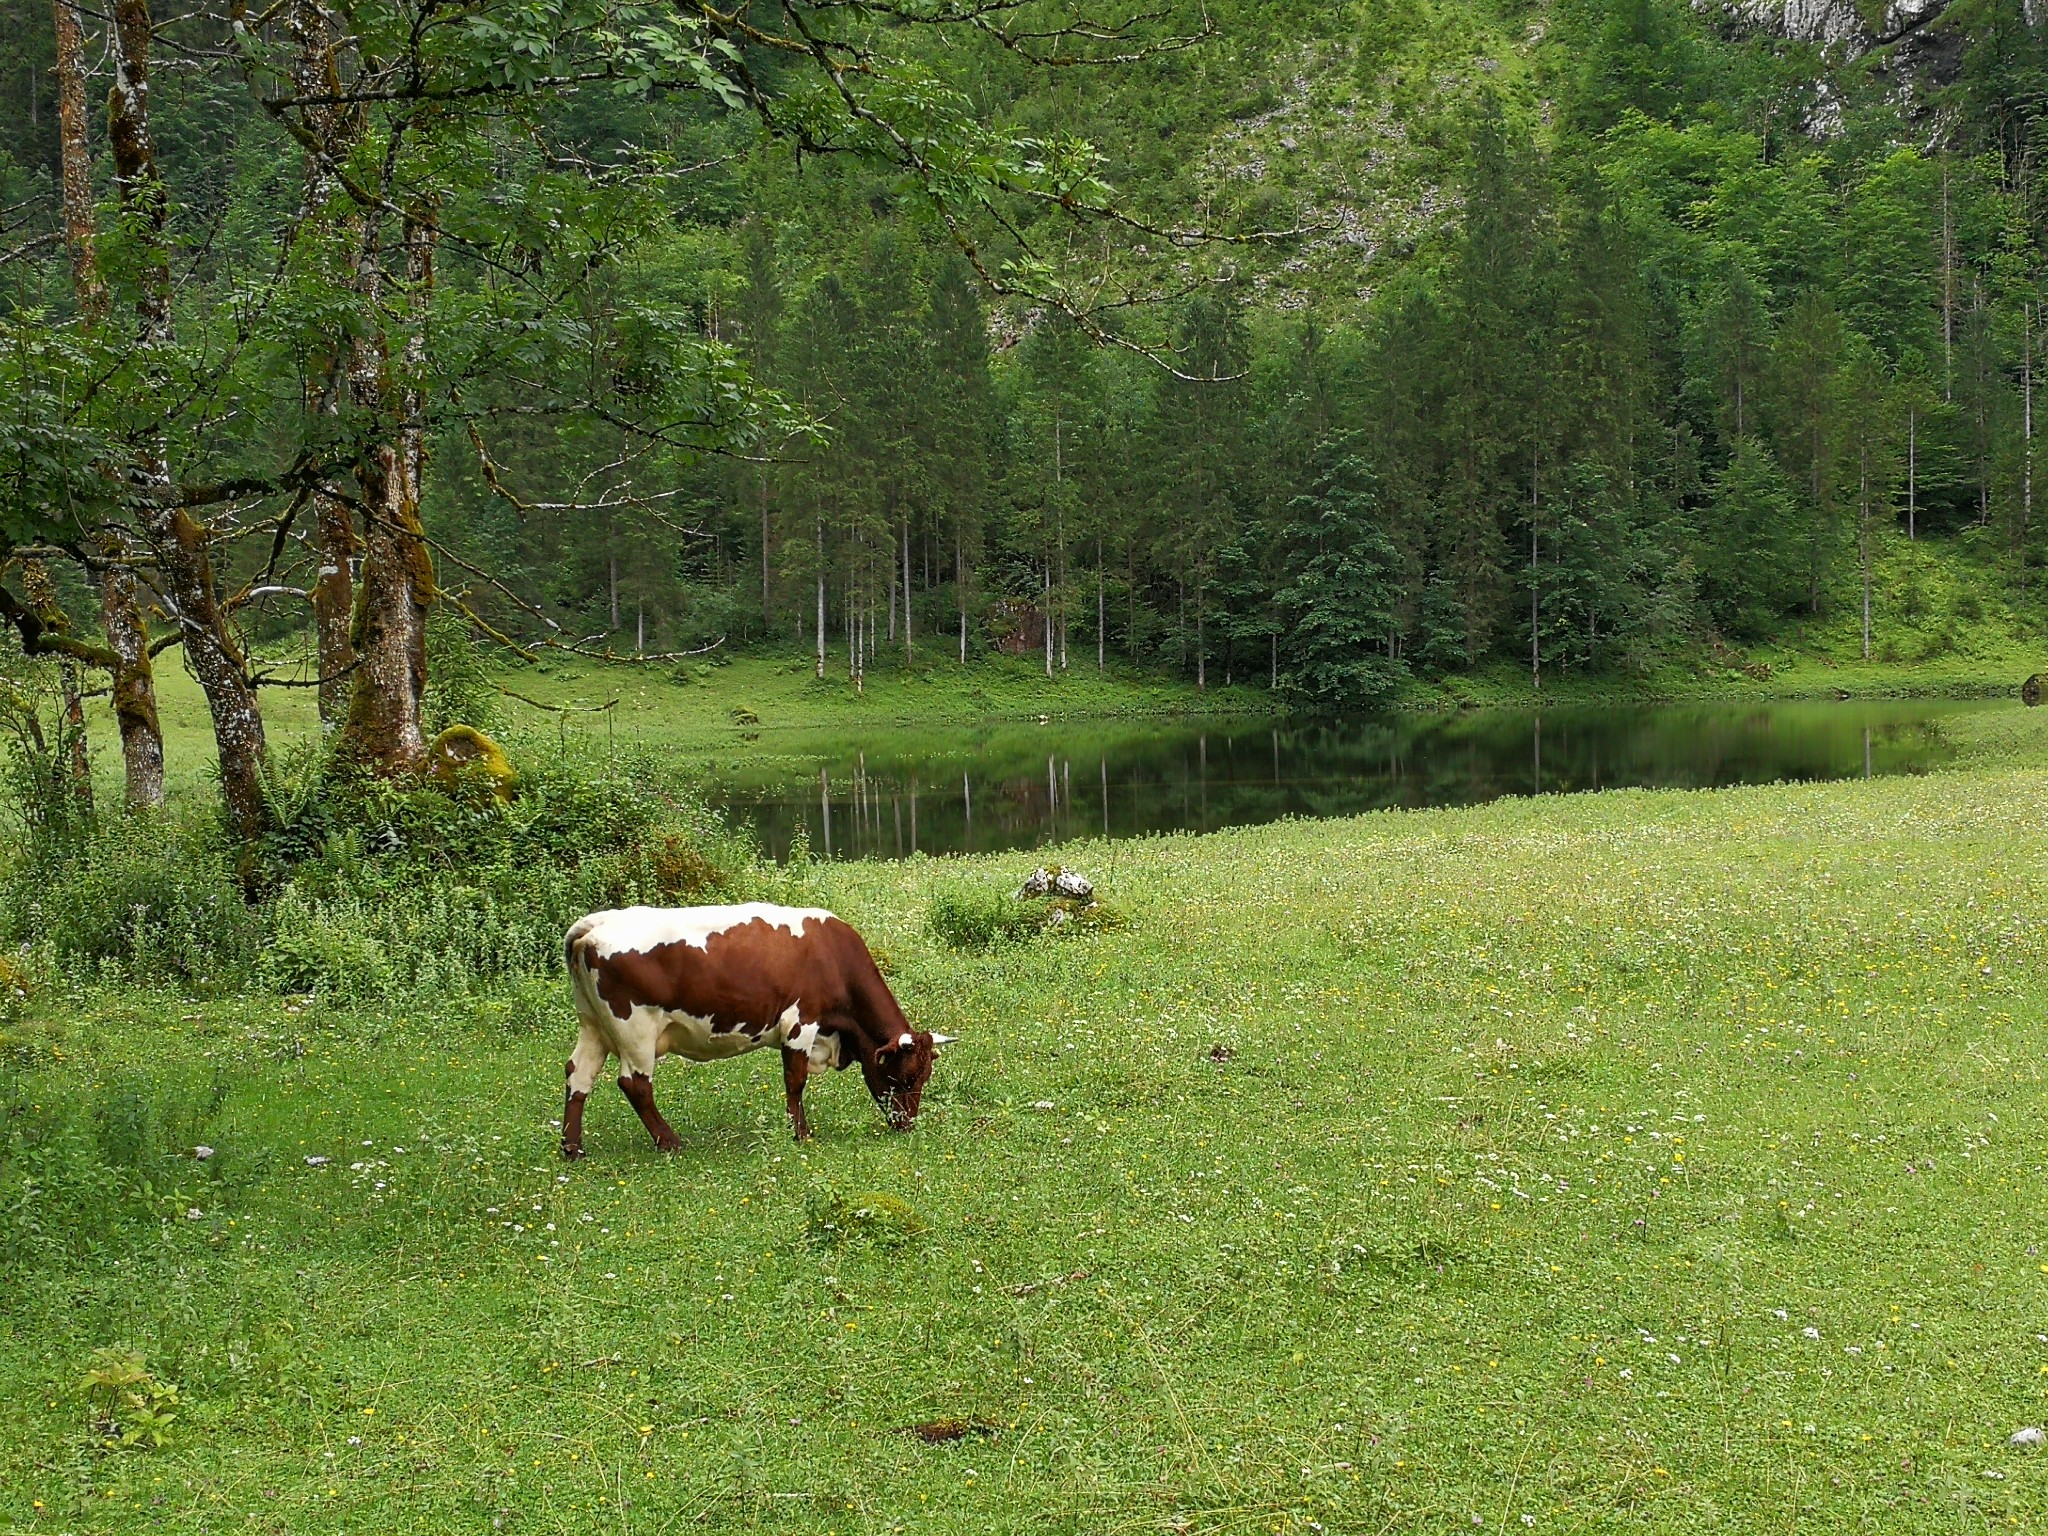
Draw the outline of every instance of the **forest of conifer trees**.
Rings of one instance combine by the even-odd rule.
[[[1169,16],[1006,5],[761,8],[415,0],[188,9],[4,0],[13,53],[3,68],[0,595],[21,645],[114,676],[135,796],[149,798],[149,654],[176,638],[208,694],[230,798],[257,825],[262,687],[315,682],[340,740],[373,764],[416,761],[430,622],[457,621],[494,644],[663,659],[716,644],[797,649],[825,676],[1005,649],[1059,670],[1118,662],[1276,688],[1321,705],[1370,705],[1402,681],[1508,661],[1535,672],[1635,670],[1688,645],[1756,642],[1860,604],[1865,653],[1885,642],[1877,557],[1896,540],[1944,540],[2001,601],[2025,599],[2048,552],[2035,484],[2034,403],[2047,210],[2037,185],[2048,40],[2021,0],[1958,0],[1834,18],[1817,38],[1792,35],[1777,7],[1634,0],[1317,7],[1262,0]]]

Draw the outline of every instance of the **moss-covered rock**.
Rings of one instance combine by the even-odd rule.
[[[434,740],[428,752],[428,774],[451,794],[468,787],[484,786],[500,801],[510,800],[517,791],[519,775],[502,748],[491,738],[470,725],[456,724],[444,729]]]

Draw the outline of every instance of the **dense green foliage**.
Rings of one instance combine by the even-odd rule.
[[[1965,542],[2002,599],[2028,594],[2048,546],[2035,503],[2032,411],[2043,206],[2032,181],[2045,41],[2016,0],[1958,0],[1884,44],[1844,9],[1850,41],[1827,49],[1683,0],[1358,6],[1322,13],[1238,0],[1192,48],[1153,22],[1120,68],[1052,68],[918,24],[889,27],[875,108],[931,134],[925,159],[906,159],[791,71],[767,73],[756,112],[688,32],[593,43],[567,11],[530,40],[491,5],[424,65],[458,92],[530,46],[533,77],[513,112],[372,104],[399,168],[391,196],[433,199],[443,244],[422,351],[427,515],[447,587],[503,632],[655,652],[764,637],[857,672],[875,655],[1008,647],[1064,669],[1093,652],[1350,703],[1507,657],[1535,670],[1640,669],[1700,638],[1755,642],[1873,597],[1875,649],[1899,605],[1875,574],[1902,535]],[[347,411],[292,427],[323,335],[353,303],[293,229],[297,151],[231,70],[166,72],[157,105],[180,267],[181,351],[147,366],[207,401],[165,422],[196,472],[254,474],[280,497],[279,439],[305,454],[358,427]],[[58,241],[13,264],[8,380],[11,506],[94,499],[92,434],[135,430],[66,403],[81,374]],[[5,171],[30,229],[55,227],[46,23],[22,0],[8,4],[30,46],[6,75]],[[274,639],[300,627],[292,596],[263,589],[241,620]],[[1157,234],[1196,226],[1290,238],[1223,245]],[[1061,197],[1137,218],[1060,226]],[[613,76],[602,91],[550,83],[585,65]],[[228,562],[253,571],[266,550],[254,536]],[[101,263],[121,284],[123,243],[109,238]],[[284,59],[243,60],[264,90]]]

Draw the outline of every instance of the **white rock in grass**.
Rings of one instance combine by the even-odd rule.
[[[1090,901],[1094,894],[1093,883],[1077,872],[1061,868],[1051,869],[1040,867],[1027,878],[1015,893],[1016,900],[1041,899],[1054,896],[1075,901]]]
[[[2048,1432],[2037,1426],[2025,1426],[2011,1435],[2008,1442],[2010,1446],[2018,1448],[2034,1449],[2048,1443]]]

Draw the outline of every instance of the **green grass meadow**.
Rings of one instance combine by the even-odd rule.
[[[685,1149],[662,1158],[609,1085],[591,1103],[587,1161],[564,1167],[553,1155],[571,1013],[555,981],[364,1008],[246,992],[203,998],[45,976],[4,1028],[4,1110],[59,1126],[7,1183],[12,1247],[0,1324],[0,1525],[31,1531],[634,1532],[1914,1531],[2043,1528],[2048,1455],[2007,1447],[2016,1428],[2048,1421],[2048,1149],[2042,1098],[2048,729],[2017,706],[1974,719],[1971,767],[1918,779],[1529,800],[1067,849],[1130,921],[1126,928],[954,953],[925,929],[936,896],[1007,888],[1030,866],[1023,856],[811,867],[792,887],[849,915],[886,954],[911,1016],[953,1034],[915,1133],[890,1135],[852,1073],[812,1086],[813,1144],[789,1141],[773,1057],[661,1071],[656,1086]],[[159,1446],[111,1447],[84,1379],[106,1347],[138,1354],[171,1415]],[[105,1216],[92,1179],[145,1176],[141,1214]]]

